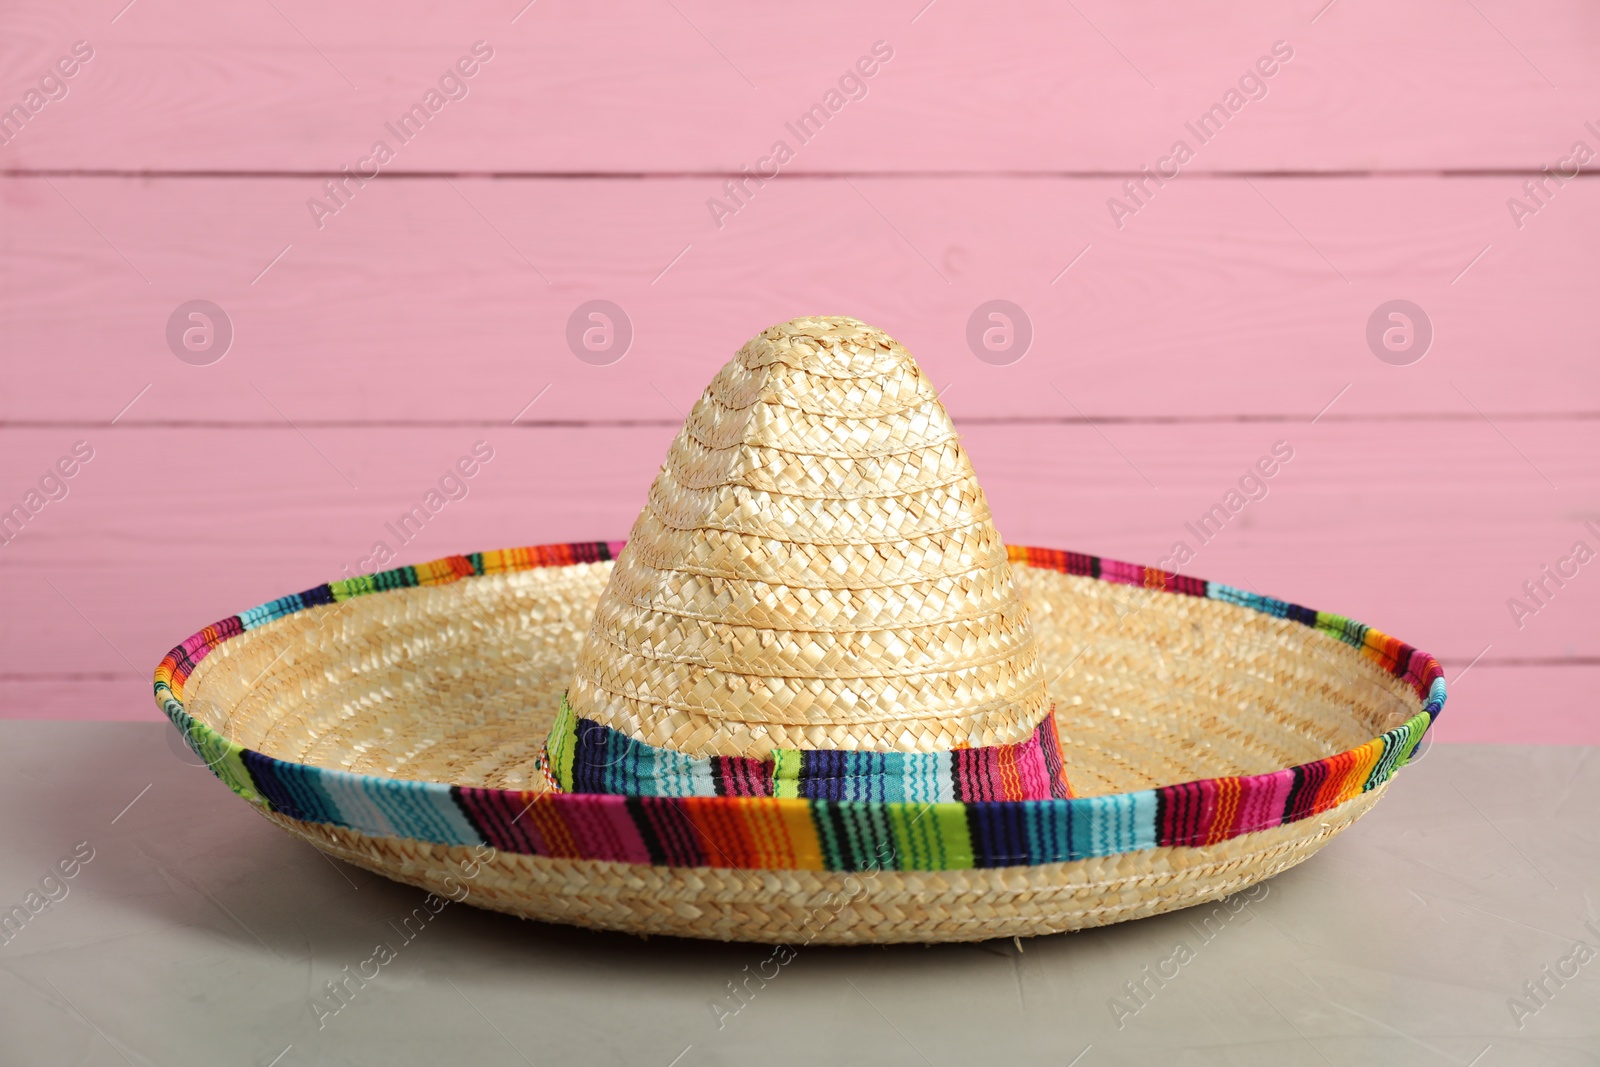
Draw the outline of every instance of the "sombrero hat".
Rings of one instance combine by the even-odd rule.
[[[449,898],[530,918],[626,931],[772,943],[950,941],[1049,933],[1141,917],[1220,898],[1301,862],[1375,805],[1442,707],[1446,689],[1435,659],[1355,621],[1184,575],[1063,551],[1003,545],[951,420],[909,353],[882,332],[849,318],[799,318],[757,335],[715,377],[672,445],[628,540],[482,552],[320,585],[216,623],[174,649],[156,670],[156,701],[218,777],[271,821],[332,856]]]

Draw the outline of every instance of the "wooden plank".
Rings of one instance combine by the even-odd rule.
[[[1584,503],[1600,491],[1594,423],[1527,425],[1526,449],[1543,457],[1553,490],[1491,429],[1481,425],[1323,424],[1293,428],[1261,425],[965,426],[965,439],[1003,534],[1013,542],[1076,549],[1138,562],[1159,563],[1183,540],[1194,555],[1183,571],[1357,618],[1460,665],[1540,659],[1578,661],[1600,655],[1600,634],[1591,624],[1600,596],[1600,562],[1584,566],[1561,587],[1547,584],[1542,604],[1527,600],[1522,583],[1541,580],[1581,539],[1600,552]],[[212,621],[284,593],[384,565],[372,550],[381,540],[403,563],[507,545],[625,537],[674,428],[462,428],[164,429],[119,427],[84,432],[95,455],[0,553],[0,673],[146,673],[170,646]],[[73,432],[50,430],[0,430],[7,507],[72,447]],[[406,544],[394,526],[480,438],[494,448],[494,458]],[[1280,439],[1295,453],[1264,485],[1267,495],[1203,531],[1197,524]],[[1506,602],[1515,596],[1538,609],[1515,618]]]
[[[669,5],[643,0],[599,7],[521,3],[317,5],[304,0],[197,10],[176,0],[142,0],[131,6],[27,0],[0,14],[0,68],[12,72],[3,91],[16,100],[77,40],[89,41],[96,53],[62,99],[46,104],[0,154],[5,168],[159,170],[332,171],[354,162],[478,40],[487,41],[495,56],[395,159],[391,171],[557,172],[732,171],[754,163],[880,39],[895,52],[856,102],[843,103],[814,142],[800,146],[792,171],[1130,171],[1152,164],[1281,40],[1294,52],[1213,141],[1198,148],[1192,171],[1539,168],[1562,155],[1589,119],[1600,87],[1600,38],[1582,0],[1482,0],[1472,5],[1432,0],[1395,7],[1309,0],[1193,5],[1029,2],[1002,8],[909,0],[890,8],[834,0],[790,8],[695,0]]]
[[[106,423],[151,385],[123,418],[135,422],[506,422],[521,411],[525,419],[677,420],[720,362],[757,330],[802,313],[851,313],[886,328],[912,349],[961,418],[1311,417],[1339,398],[1326,417],[1418,415],[1462,420],[1597,411],[1589,290],[1599,264],[1600,183],[1569,182],[1518,230],[1504,205],[1519,189],[1514,178],[1197,180],[1170,184],[1118,230],[1104,208],[1112,179],[794,180],[764,191],[719,231],[706,218],[707,181],[380,181],[317,231],[303,208],[311,180],[125,179],[0,179],[0,420]],[[176,308],[195,297],[219,303],[234,324],[233,348],[214,366],[190,366],[169,352],[166,328]],[[595,297],[619,303],[633,324],[632,348],[608,367],[580,361],[566,340],[570,316]],[[1368,345],[1369,317],[1396,297],[1418,303],[1432,324],[1432,347],[1413,365],[1384,363]],[[999,297],[1019,304],[1033,324],[1032,347],[1009,366],[982,361],[968,342],[968,324],[981,304]]]
[[[1600,417],[1588,319],[1600,197],[1588,181],[1523,192],[1524,175],[1599,141],[1600,37],[1576,0],[1424,2],[1398,10],[1317,1],[1185,9],[1095,2],[986,9],[914,1],[895,13],[832,1],[788,12],[700,0],[607,7],[450,5],[191,7],[155,0],[118,8],[29,2],[0,11],[0,105],[11,106],[80,39],[95,52],[0,148],[0,175],[0,198],[0,504],[17,503],[82,438],[96,454],[0,553],[0,716],[146,718],[148,670],[166,647],[208,620],[367,563],[387,537],[405,562],[491,545],[621,536],[676,425],[715,367],[750,333],[800,312],[849,312],[886,327],[915,351],[957,414],[1007,537],[1158,563],[1183,539],[1198,553],[1185,569],[1353,615],[1440,654],[1461,678],[1443,740],[1596,743],[1594,600],[1584,567],[1563,586],[1542,575],[1591,533]],[[321,191],[480,38],[495,54],[346,206]],[[237,334],[228,355],[210,367],[180,362],[164,335],[175,307],[198,297],[222,304]],[[568,317],[595,297],[623,305],[636,335],[625,359],[597,367],[568,351]],[[478,439],[493,441],[497,458],[408,545],[385,532]],[[1368,316],[1397,297],[1423,306],[1435,336],[1421,362],[1392,366],[1369,349]],[[1189,528],[1278,439],[1297,449],[1268,492],[1202,545]],[[969,317],[995,297],[1023,307],[1035,338],[1020,362],[985,362],[968,346]],[[1279,39],[1295,53],[1205,144],[1188,127]],[[791,124],[879,39],[895,54],[803,145]],[[719,174],[757,163],[780,137],[796,148],[780,179],[733,199]],[[1180,137],[1197,149],[1177,180],[1128,194],[1123,173],[1156,163]],[[610,176],[488,181],[484,174]],[[341,208],[316,224],[311,197]]]

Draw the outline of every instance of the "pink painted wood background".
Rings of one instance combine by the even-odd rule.
[[[165,650],[206,622],[356,569],[386,527],[479,440],[496,456],[399,556],[405,563],[498,545],[623,537],[680,417],[727,355],[759,328],[801,313],[849,313],[881,325],[906,343],[945,392],[1007,538],[1153,563],[1278,440],[1296,457],[1185,570],[1359,618],[1440,655],[1454,685],[1441,740],[1600,743],[1600,561],[1583,567],[1519,625],[1506,604],[1581,539],[1600,550],[1600,402],[1595,333],[1600,197],[1592,180],[1542,178],[1581,142],[1600,153],[1600,14],[1579,0],[1162,4],[739,4],[705,2],[217,5],[23,1],[0,11],[0,109],[20,103],[80,40],[94,53],[0,144],[0,511],[19,501],[78,440],[95,455],[0,553],[0,716],[152,719],[148,673]],[[964,337],[973,308],[998,297],[1022,306],[1035,331],[1030,351],[1011,366],[980,362]],[[620,362],[592,367],[567,349],[567,316],[596,297],[622,306],[636,335]],[[167,349],[168,315],[197,297],[224,308],[236,337],[219,363],[192,367]],[[1423,307],[1435,336],[1421,361],[1395,367],[1367,347],[1368,315],[1397,297]],[[408,144],[385,131],[479,40],[494,53]],[[894,53],[807,144],[787,128],[879,42]],[[317,225],[306,202],[382,138],[399,146],[384,172]],[[1279,41],[1294,53],[1204,145],[1187,130]],[[718,225],[706,203],[781,138],[795,157]],[[1195,158],[1117,225],[1107,201],[1184,138]]]

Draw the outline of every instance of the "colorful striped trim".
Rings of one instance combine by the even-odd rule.
[[[1052,708],[1027,740],[1011,744],[922,753],[779,749],[768,759],[720,756],[697,758],[644,743],[606,725],[576,715],[563,695],[560,711],[549,735],[543,759],[556,786],[565,793],[663,797],[716,796],[777,797],[889,803],[927,803],[1066,799],[1072,796],[1064,772]]]
[[[480,575],[614,559],[621,542],[596,542],[484,552],[337,582],[272,602],[208,627],[169,653],[154,673],[156,702],[225,783],[247,801],[296,819],[345,827],[362,833],[454,845],[483,844],[521,854],[678,867],[832,870],[943,870],[1056,863],[1175,845],[1202,846],[1320,814],[1385,782],[1409,759],[1446,700],[1442,671],[1434,658],[1352,620],[1170,572],[1047,549],[1011,547],[1010,558],[1018,564],[1227,602],[1316,628],[1349,644],[1381,669],[1409,683],[1425,705],[1411,720],[1349,752],[1268,774],[1207,780],[1117,795],[1051,800],[939,802],[816,799],[733,795],[674,797],[547,793],[469,788],[360,775],[279,760],[241,747],[188,715],[183,706],[183,684],[208,652],[240,634],[306,608],[393,589],[458,581]]]

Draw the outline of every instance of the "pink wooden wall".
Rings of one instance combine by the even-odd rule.
[[[401,563],[500,545],[623,537],[680,416],[731,351],[763,326],[803,313],[850,313],[886,328],[917,353],[961,427],[1007,538],[1153,563],[1277,441],[1295,456],[1185,570],[1360,618],[1439,655],[1454,685],[1441,740],[1600,742],[1600,560],[1532,602],[1522,588],[1582,542],[1600,552],[1600,406],[1594,317],[1600,207],[1586,152],[1600,153],[1600,10],[1576,0],[1049,3],[739,4],[709,0],[222,5],[18,0],[0,15],[0,349],[0,511],[20,503],[78,442],[93,453],[0,551],[0,716],[152,719],[148,674],[165,649],[214,618],[360,568],[393,521],[481,440],[494,457],[399,555]],[[568,316],[592,298],[622,306],[635,334],[622,360],[592,366],[568,350]],[[1031,349],[1010,365],[980,361],[965,339],[970,314],[990,299],[1012,300],[1032,322]],[[206,366],[179,360],[165,336],[174,309],[200,298],[222,307],[235,334],[226,356]],[[1395,298],[1423,308],[1434,337],[1420,361],[1384,362],[1367,344],[1368,316]],[[777,178],[731,201],[723,183],[763,164],[779,139],[794,151]],[[364,165],[378,139],[393,151],[378,177],[333,201],[323,183]],[[1174,179],[1129,198],[1124,183],[1165,162],[1180,139],[1193,151]],[[404,144],[388,128],[452,72],[425,126]],[[1202,142],[1190,128],[1244,79],[1236,110]],[[805,144],[787,127],[817,103],[839,107]]]

